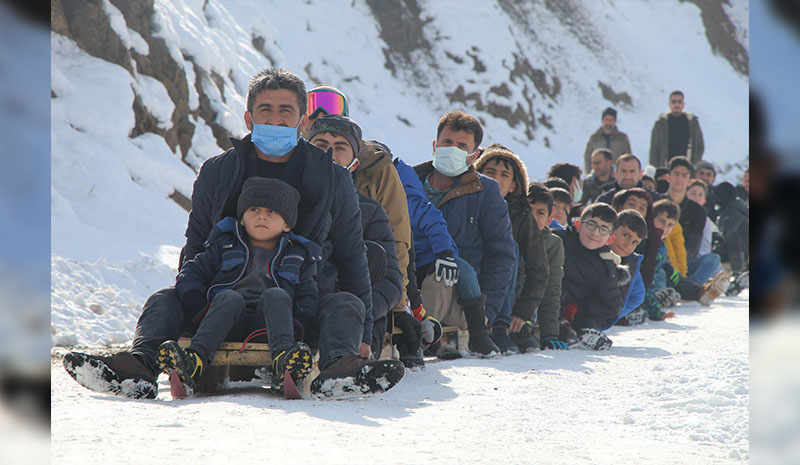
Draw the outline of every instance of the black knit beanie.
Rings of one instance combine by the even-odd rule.
[[[610,115],[614,117],[616,120],[617,116],[617,112],[614,108],[610,107],[608,107],[603,111],[602,116],[603,117],[607,116],[605,115]]]
[[[241,219],[245,211],[253,206],[272,209],[279,213],[290,228],[294,228],[297,220],[297,212],[300,195],[296,189],[281,180],[261,177],[249,177],[243,184],[237,207],[237,216]]]
[[[311,128],[308,140],[312,140],[317,134],[327,132],[339,135],[346,139],[353,149],[354,157],[357,157],[360,151],[360,144],[362,137],[362,130],[355,121],[347,117],[336,114],[322,116],[316,119]]]

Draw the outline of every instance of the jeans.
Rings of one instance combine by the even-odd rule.
[[[516,300],[516,288],[518,276],[520,259],[519,252],[519,245],[517,241],[514,241],[515,256],[516,260],[515,261],[511,280],[506,291],[506,296],[502,307],[499,313],[491,324],[493,325],[499,323],[509,327],[511,326],[511,318],[513,306]]]
[[[341,357],[348,354],[358,354],[362,337],[365,312],[364,304],[359,298],[348,292],[335,292],[322,298],[320,304],[320,314],[318,318],[320,330],[319,341],[320,356],[319,363],[320,372],[328,367]]]
[[[689,260],[687,262],[688,269],[687,278],[694,283],[701,285],[718,272],[720,268],[720,256],[715,253],[708,253]]]

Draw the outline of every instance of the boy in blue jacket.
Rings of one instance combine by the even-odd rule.
[[[645,294],[645,288],[640,269],[643,256],[635,252],[636,247],[647,237],[647,223],[640,213],[630,208],[619,212],[617,220],[617,225],[613,232],[614,241],[611,245],[611,250],[621,258],[622,265],[627,266],[632,279],[627,283],[620,286],[623,297],[623,307],[614,322],[606,327],[599,329],[604,330],[608,329],[643,303]]]
[[[228,217],[217,223],[209,236],[205,250],[183,265],[176,281],[176,289],[187,315],[195,315],[193,321],[198,327],[189,347],[184,350],[174,340],[161,343],[157,359],[162,372],[176,374],[186,394],[190,394],[197,380],[223,340],[241,340],[265,325],[272,358],[272,388],[282,392],[285,372],[289,372],[296,384],[308,375],[312,367],[312,359],[309,347],[303,340],[314,328],[319,309],[319,295],[316,280],[317,266],[323,252],[317,244],[290,232],[296,222],[299,193],[291,186],[277,179],[253,177],[245,182],[237,206],[238,220]]]

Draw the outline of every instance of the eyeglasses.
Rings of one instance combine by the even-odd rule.
[[[671,100],[671,103],[674,104],[679,104],[683,102],[683,100]]]
[[[598,230],[601,235],[606,236],[611,233],[611,229],[606,226],[599,226],[596,222],[590,220],[582,223],[582,225],[586,227],[589,231],[593,231]]]
[[[349,116],[349,108],[347,99],[345,95],[337,91],[330,88],[322,88],[318,89],[312,89],[307,96],[307,115],[311,118],[316,118],[323,112],[326,114],[337,114],[345,116]]]

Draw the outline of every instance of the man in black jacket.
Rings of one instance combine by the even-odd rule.
[[[624,189],[629,189],[635,187],[645,188],[641,181],[642,175],[642,168],[640,160],[634,154],[624,154],[617,159],[615,163],[615,179],[611,189],[605,192],[598,197],[596,201],[611,205],[614,195],[618,192]],[[661,199],[661,195],[647,189],[654,201]]]

